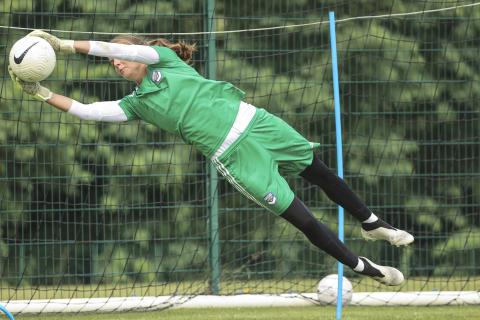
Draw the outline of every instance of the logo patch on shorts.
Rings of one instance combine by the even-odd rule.
[[[264,199],[269,205],[273,205],[275,204],[277,199],[275,195],[271,192],[270,192],[265,195]]]
[[[157,83],[161,82],[163,77],[160,71],[158,70],[156,70],[152,72],[152,74],[151,78],[153,82]]]

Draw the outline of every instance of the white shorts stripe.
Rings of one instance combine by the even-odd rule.
[[[229,183],[245,196],[267,210],[271,210],[270,209],[260,202],[252,195],[240,185],[230,173],[226,167],[217,159],[212,159],[212,161],[216,167],[219,172],[226,178]]]

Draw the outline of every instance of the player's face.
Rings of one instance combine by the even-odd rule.
[[[140,84],[143,78],[146,74],[146,65],[142,63],[123,60],[117,59],[112,59],[111,63],[117,73],[124,78],[128,80],[134,81],[138,84]]]

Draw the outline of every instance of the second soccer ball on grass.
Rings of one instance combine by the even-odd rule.
[[[317,287],[318,301],[322,304],[336,304],[337,300],[338,292],[338,274],[332,274],[325,277],[318,283]],[[342,288],[342,302],[345,306],[351,302],[353,293],[353,287],[351,282],[345,277],[343,277]]]

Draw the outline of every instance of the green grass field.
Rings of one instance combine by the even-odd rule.
[[[227,319],[242,320],[257,319],[280,320],[335,319],[336,315],[335,307],[315,306],[313,307],[299,307],[287,308],[283,307],[273,308],[241,308],[179,309],[156,312],[134,313],[87,314],[81,315],[66,315],[68,314],[57,315],[25,316],[19,315],[15,318],[20,320],[24,319],[61,320],[68,318],[74,320],[121,320],[125,319],[146,320],[153,320],[157,319],[168,320],[214,320]],[[456,319],[472,320],[480,318],[480,306],[444,306],[440,307],[345,307],[342,319],[347,320],[458,320]]]

